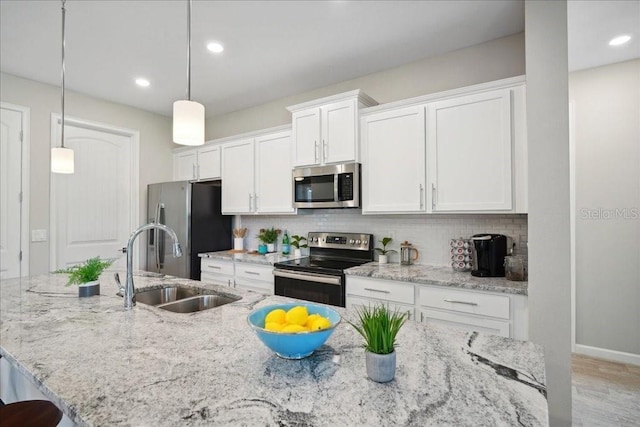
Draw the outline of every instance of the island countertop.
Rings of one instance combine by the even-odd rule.
[[[281,359],[261,344],[248,325],[245,318],[253,308],[292,300],[171,277],[135,277],[137,288],[180,283],[243,296],[238,302],[192,314],[173,313],[139,303],[132,311],[124,312],[122,298],[115,296],[110,283],[103,283],[100,296],[78,299],[76,287],[65,287],[66,275],[48,275],[3,281],[0,291],[0,354],[28,378],[71,419],[80,425],[174,426],[179,425],[308,425],[312,426],[357,425],[548,425],[544,362],[540,346],[481,333],[460,331],[442,326],[407,322],[398,335],[396,378],[388,384],[379,384],[366,379],[363,341],[344,319],[329,340],[309,358],[297,361]],[[343,309],[338,309],[348,319],[354,319]]]

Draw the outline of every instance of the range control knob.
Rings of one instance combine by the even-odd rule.
[[[364,240],[363,243],[364,245],[368,245],[368,241],[366,240]]]
[[[361,240],[357,239],[356,241],[356,245],[357,243],[359,245],[361,242]]]
[[[354,239],[350,239],[349,242],[350,244],[354,244],[355,242],[355,240]]]

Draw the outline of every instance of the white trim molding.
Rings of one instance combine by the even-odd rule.
[[[636,354],[601,348],[579,344],[575,344],[575,353],[587,356],[628,364],[640,366],[640,354]]]
[[[22,129],[21,172],[21,187],[22,197],[21,210],[20,249],[22,252],[22,258],[20,264],[20,277],[26,277],[30,275],[30,195],[29,189],[30,175],[30,108],[5,102],[0,102],[0,108],[20,112],[22,115]]]

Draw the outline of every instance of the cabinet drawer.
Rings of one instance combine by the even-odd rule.
[[[250,290],[266,294],[274,295],[274,286],[273,279],[269,282],[263,281],[253,280],[242,278],[237,278],[235,283],[238,288]]]
[[[214,260],[203,258],[201,260],[201,272],[204,273],[205,272],[217,274],[233,276],[234,274],[234,263],[225,261]]]
[[[408,313],[408,320],[414,320],[414,306],[394,303],[376,299],[369,299],[351,296],[347,294],[346,301],[346,309],[351,310],[361,309],[361,307],[372,307],[376,305],[381,303],[388,307],[392,311],[404,312]]]
[[[346,293],[349,295],[371,298],[402,303],[410,305],[414,305],[414,285],[400,282],[385,281],[379,280],[365,279],[348,277]]]
[[[232,276],[226,276],[214,274],[203,272],[201,275],[201,282],[211,283],[223,286],[234,286],[234,280]]]
[[[419,292],[419,304],[422,306],[457,312],[488,316],[509,320],[509,307],[510,301],[508,296],[495,295],[481,292],[469,292],[444,288],[427,287],[421,286]]]
[[[419,314],[421,322],[441,324],[468,331],[476,331],[488,333],[505,337],[511,337],[510,332],[510,325],[509,321],[503,320],[491,319],[462,314],[426,309],[421,309]]]
[[[272,285],[274,280],[273,275],[273,266],[258,266],[246,263],[238,263],[236,267],[236,278],[245,278],[250,280],[270,282]]]

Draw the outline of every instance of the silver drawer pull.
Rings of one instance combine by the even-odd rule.
[[[473,306],[478,306],[478,304],[473,302],[462,301],[456,300],[444,299],[445,302],[453,303],[458,304],[463,304]]]
[[[206,266],[207,268],[214,269],[222,269],[222,267],[218,266],[213,266],[210,265]]]
[[[375,292],[389,294],[390,292],[390,291],[374,289],[370,288],[364,288],[364,290]]]
[[[251,271],[245,271],[245,273],[253,275],[258,275],[259,277],[260,273]]]

